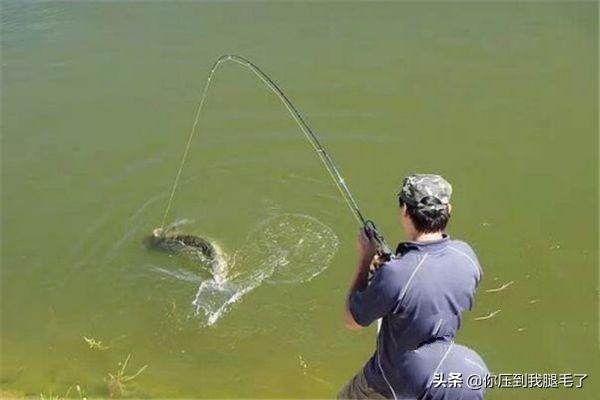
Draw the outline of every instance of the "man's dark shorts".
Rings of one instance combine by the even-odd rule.
[[[348,381],[340,391],[337,396],[338,399],[342,399],[346,400],[351,399],[385,399],[386,397],[382,395],[369,386],[362,368],[355,376]]]
[[[483,400],[485,388],[469,388],[467,382],[467,377],[475,375],[479,376],[477,382],[483,382],[489,372],[486,365],[478,354],[472,350],[459,344],[438,341],[433,343],[422,345],[417,349],[405,353],[404,361],[399,364],[397,372],[402,374],[403,387],[394,386],[395,395],[376,386],[376,382],[371,383],[377,387],[372,387],[364,373],[364,368],[344,386],[337,396],[341,399],[374,399],[395,398],[399,400],[409,399],[414,400]],[[458,387],[453,387],[435,384],[433,379],[436,373],[445,379],[458,372],[463,380]]]

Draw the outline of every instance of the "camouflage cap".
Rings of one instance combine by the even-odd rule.
[[[427,174],[411,174],[404,178],[400,192],[398,194],[399,199],[411,206],[429,210],[442,210],[446,208],[450,201],[452,193],[452,186],[441,175]]]

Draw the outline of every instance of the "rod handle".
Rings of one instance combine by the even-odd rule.
[[[385,240],[383,236],[378,230],[375,224],[372,220],[366,220],[363,226],[364,233],[376,247],[377,251],[377,254],[381,260],[385,262],[390,261],[392,256],[392,252]]]

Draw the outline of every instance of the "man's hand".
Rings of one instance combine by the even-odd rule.
[[[355,321],[350,310],[350,296],[353,292],[363,290],[368,286],[368,279],[369,267],[376,253],[376,247],[367,236],[364,230],[362,227],[359,231],[356,243],[357,253],[358,257],[357,266],[346,303],[344,319],[347,327],[352,330],[362,329],[363,327]]]
[[[364,260],[368,259],[370,265],[370,262],[375,255],[377,250],[376,246],[373,243],[367,236],[365,232],[364,228],[360,228],[357,239],[356,246],[359,260]]]

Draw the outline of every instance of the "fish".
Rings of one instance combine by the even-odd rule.
[[[176,255],[181,255],[189,257],[209,266],[214,266],[218,261],[218,251],[214,244],[209,240],[202,237],[190,234],[183,234],[174,227],[169,228],[157,228],[152,231],[152,234],[145,238],[144,242],[148,248],[165,252]]]

